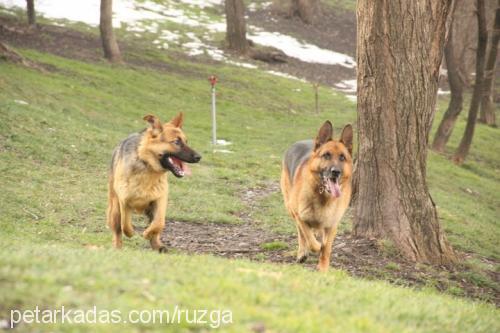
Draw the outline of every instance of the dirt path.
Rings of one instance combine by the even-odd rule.
[[[385,280],[398,285],[417,287],[431,285],[442,291],[458,285],[464,292],[465,296],[477,299],[487,300],[500,306],[500,293],[493,288],[486,286],[480,286],[462,277],[468,272],[468,268],[462,266],[449,269],[443,267],[437,268],[425,265],[414,264],[398,256],[375,240],[361,239],[353,237],[348,231],[338,235],[335,241],[330,266],[347,271],[350,275],[364,278]],[[210,254],[227,258],[246,259],[284,264],[296,264],[295,259],[297,244],[296,236],[273,233],[259,225],[248,214],[242,214],[240,218],[244,221],[240,224],[198,223],[175,221],[168,221],[162,238],[168,247],[187,253],[200,254]],[[278,183],[270,183],[265,188],[249,189],[241,193],[241,199],[247,206],[247,211],[253,211],[256,205],[257,200],[270,194],[279,191]],[[270,250],[263,248],[264,243],[279,242],[285,243],[289,247]],[[317,262],[317,255],[311,255],[303,265],[313,271]],[[493,280],[499,281],[499,273],[491,272]],[[467,257],[472,255],[462,254]]]

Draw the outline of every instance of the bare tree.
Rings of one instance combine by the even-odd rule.
[[[475,84],[469,110],[467,122],[464,134],[458,147],[453,157],[453,161],[457,164],[461,164],[464,160],[469,152],[473,137],[477,117],[481,99],[481,95],[483,90],[485,55],[486,55],[487,39],[487,34],[485,8],[484,0],[476,0],[477,10],[478,32],[478,41],[476,53],[476,71]]]
[[[101,0],[100,7],[100,29],[101,39],[103,47],[104,52],[104,56],[111,62],[117,63],[122,62],[120,51],[116,40],[114,35],[112,23],[112,0]]]
[[[456,23],[454,21],[450,28],[448,39],[444,52],[445,56],[449,86],[450,86],[451,97],[448,108],[443,117],[436,132],[432,146],[434,150],[442,152],[445,148],[453,129],[458,116],[462,110],[463,104],[464,81],[460,73],[459,66],[455,52],[453,33]]]
[[[357,0],[358,30],[357,34],[358,128],[359,143],[356,173],[357,197],[354,209],[354,235],[391,240],[403,255],[411,260],[436,264],[448,264],[455,261],[456,257],[439,224],[436,208],[427,188],[426,175],[427,143],[434,115],[437,95],[439,70],[443,55],[447,27],[451,21],[453,0],[419,0],[395,2],[389,1]]]
[[[314,17],[318,13],[319,9],[319,0],[291,0],[291,5],[290,9],[291,13],[291,16],[296,16],[300,18],[304,23],[309,24],[313,23]]]
[[[483,92],[481,101],[481,105],[479,121],[491,126],[496,127],[496,120],[495,109],[493,105],[494,91],[493,89],[494,85],[494,80],[497,60],[498,46],[500,38],[500,0],[499,0],[496,9],[492,32],[490,40],[489,50],[486,62],[486,66],[484,72]]]
[[[35,9],[34,0],[26,0],[27,2],[27,14],[28,22],[30,26],[35,26],[36,24],[36,16]]]
[[[226,24],[226,39],[228,46],[228,48],[244,55],[249,49],[249,44],[246,38],[246,31],[245,10],[243,0],[225,0]]]

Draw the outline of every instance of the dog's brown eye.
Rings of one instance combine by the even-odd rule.
[[[182,144],[182,140],[179,138],[177,138],[174,142],[175,144],[180,146]]]
[[[326,160],[330,160],[331,158],[331,154],[328,152],[324,154],[323,153],[322,158]]]
[[[344,154],[340,154],[339,159],[341,161],[345,161],[345,159],[346,159]]]

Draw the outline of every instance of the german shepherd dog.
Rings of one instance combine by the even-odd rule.
[[[297,262],[304,262],[307,258],[309,252],[320,253],[317,268],[321,271],[328,271],[333,241],[336,235],[338,224],[349,204],[351,196],[352,154],[353,129],[351,125],[345,125],[339,140],[333,140],[333,128],[330,122],[326,121],[320,129],[315,140],[306,140],[297,142],[290,147],[285,154],[282,165],[281,182],[281,188],[285,205],[291,217],[295,220],[298,234],[298,245]],[[320,242],[315,236],[319,236]]]
[[[125,139],[114,149],[109,176],[107,222],[113,234],[113,244],[115,248],[122,248],[122,232],[130,238],[134,233],[131,217],[133,212],[143,213],[148,217],[150,224],[143,233],[143,237],[149,240],[153,250],[165,253],[166,249],[160,238],[161,234],[164,228],[168,196],[167,170],[171,172],[179,179],[191,173],[185,163],[198,163],[202,157],[188,146],[186,137],[182,130],[183,114],[180,113],[169,122],[162,124],[159,118],[153,115],[147,115],[143,119],[149,123],[149,127],[141,132],[132,134]]]

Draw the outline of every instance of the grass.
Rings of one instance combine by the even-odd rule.
[[[105,228],[106,182],[107,168],[113,146],[130,133],[146,126],[141,119],[147,113],[157,114],[166,121],[181,110],[186,114],[185,130],[192,146],[203,155],[202,163],[193,167],[193,176],[182,180],[171,179],[171,194],[167,218],[210,223],[241,223],[238,213],[250,209],[239,196],[243,190],[267,185],[278,180],[282,153],[291,142],[314,136],[319,125],[327,118],[333,120],[338,133],[343,124],[355,121],[355,106],[344,97],[326,88],[320,89],[321,115],[315,115],[313,90],[308,84],[231,66],[198,64],[171,58],[155,49],[147,56],[170,64],[176,72],[68,60],[31,50],[18,50],[27,57],[51,65],[55,70],[47,74],[0,62],[0,170],[3,178],[0,196],[0,320],[7,318],[10,308],[30,309],[37,305],[52,309],[62,306],[87,309],[94,305],[103,309],[119,309],[124,313],[133,309],[171,309],[177,304],[185,308],[232,309],[234,324],[223,326],[224,331],[250,331],[254,325],[263,325],[271,332],[369,331],[392,332],[410,331],[435,332],[457,331],[492,332],[500,329],[497,311],[493,306],[439,294],[430,288],[420,291],[396,287],[380,281],[369,281],[353,278],[338,270],[322,275],[295,265],[286,266],[172,253],[164,256],[149,251],[145,241],[137,236],[125,241],[124,250],[119,252],[110,249],[110,232]],[[445,156],[429,153],[428,184],[450,240],[456,248],[498,260],[499,217],[500,149],[498,130],[478,126],[471,155],[463,167],[454,166]],[[280,232],[293,232],[294,228],[283,207],[279,193],[272,193],[258,201],[253,215],[262,225]],[[206,78],[214,72],[219,76],[218,97],[219,136],[232,142],[230,154],[214,153],[210,144],[209,86]],[[450,142],[450,147],[456,147],[465,123],[462,114]],[[91,327],[60,325],[51,326],[52,331],[87,330]],[[93,331],[123,331],[123,325],[92,326]],[[201,330],[186,322],[170,328],[175,331]],[[493,282],[473,272],[471,277],[481,286]],[[159,326],[137,325],[128,328],[138,331],[164,328]],[[288,245],[277,242],[262,245],[267,250],[280,249]],[[41,330],[42,326],[21,325],[19,330]],[[459,288],[452,285],[453,294],[461,295]],[[446,104],[442,100],[437,120]],[[480,271],[482,264],[470,263]],[[346,219],[342,227],[350,228]]]

